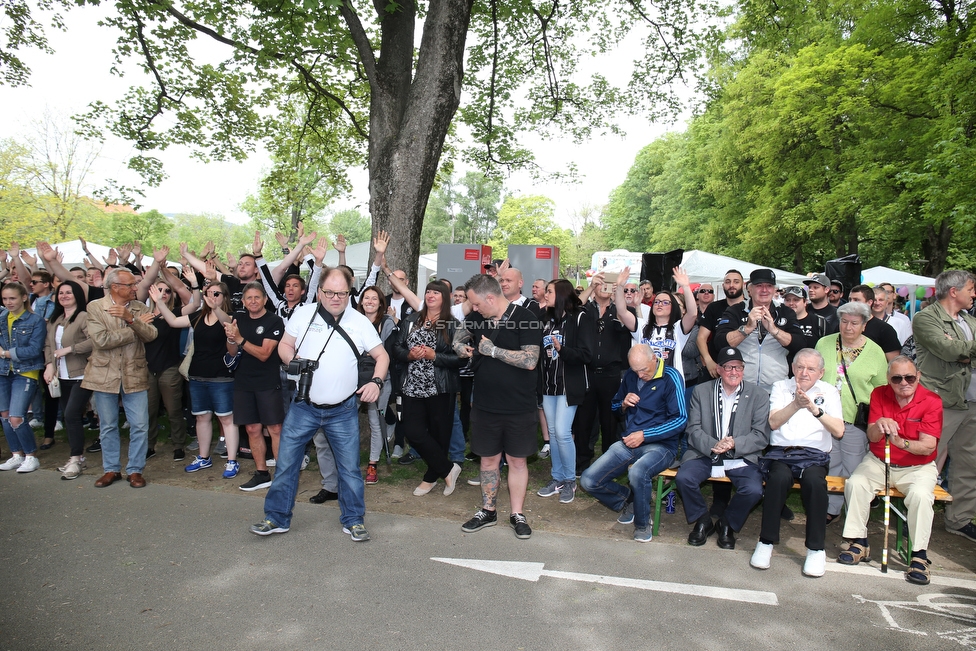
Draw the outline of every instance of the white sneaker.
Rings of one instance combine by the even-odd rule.
[[[398,459],[402,457],[403,453],[403,448],[399,445],[395,445],[391,455],[391,459]]]
[[[0,465],[0,471],[4,471],[17,469],[23,464],[25,459],[23,455],[15,454],[7,460],[7,461]]]
[[[550,457],[550,443],[546,442],[542,447],[537,455],[539,459],[544,459]]]
[[[808,550],[806,558],[803,568],[802,573],[807,576],[812,577],[821,577],[825,574],[826,557],[825,550]]]
[[[303,460],[301,464],[300,470],[304,471],[310,462],[310,458],[308,454],[304,455]]]
[[[62,431],[64,430],[64,426],[62,422],[57,420],[55,428],[55,431]]]
[[[750,565],[755,568],[764,570],[770,567],[771,556],[773,549],[773,545],[760,542],[759,541],[750,561]]]
[[[81,456],[77,462],[82,470],[87,469],[87,461],[85,456]],[[70,456],[69,459],[64,466],[60,466],[56,469],[60,472],[64,473],[69,466],[72,462],[72,458]]]
[[[273,459],[268,459],[266,462],[267,467],[271,468],[272,467],[276,467],[276,459],[272,458]]]
[[[28,473],[37,470],[40,466],[39,460],[34,456],[27,456],[17,469],[16,472],[21,473]]]
[[[39,420],[35,418],[30,420],[28,424],[32,428],[39,428],[43,427],[43,422],[39,421]]]
[[[82,474],[82,467],[80,461],[71,459],[62,471],[62,480],[74,480]]]

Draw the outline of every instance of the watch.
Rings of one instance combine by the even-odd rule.
[[[902,440],[904,440],[904,444],[903,449],[908,450],[909,448],[909,440],[905,439]]]
[[[821,418],[823,415],[824,417],[825,411],[821,408],[819,408],[819,411],[816,415],[815,413],[815,418]]]
[[[374,377],[369,381],[375,384],[381,389],[383,388],[384,382],[383,380],[377,377]]]
[[[745,325],[740,325],[737,330],[745,336],[748,336]]]

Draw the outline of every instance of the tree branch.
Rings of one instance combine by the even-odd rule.
[[[364,29],[360,19],[352,6],[351,0],[346,0],[339,8],[340,13],[343,17],[350,31],[351,36],[356,47],[360,54],[360,58],[365,69],[366,78],[371,85],[377,82],[376,61],[370,40]]]

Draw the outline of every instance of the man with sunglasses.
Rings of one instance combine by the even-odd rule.
[[[845,302],[844,297],[844,286],[842,282],[838,280],[831,280],[831,284],[828,293],[828,303],[832,306],[836,308]]]
[[[718,531],[717,545],[724,549],[735,549],[735,532],[740,531],[753,507],[762,499],[763,482],[757,458],[769,443],[769,394],[754,383],[743,381],[744,363],[741,353],[733,348],[722,348],[717,355],[719,379],[697,385],[691,396],[686,430],[688,447],[682,458],[675,482],[683,502],[687,522],[695,525],[687,538],[690,545],[702,546],[712,532]],[[701,484],[709,477],[728,477],[736,491],[717,522],[713,521],[701,491]]]
[[[709,283],[702,283],[695,292],[697,307],[699,314],[703,314],[711,303],[714,302],[715,292],[713,285]]]
[[[948,455],[953,460],[949,466],[949,490],[954,499],[946,509],[944,520],[946,530],[976,542],[976,526],[972,522],[976,509],[976,406],[971,405],[976,399],[976,336],[976,319],[967,312],[972,306],[975,294],[973,274],[960,270],[948,270],[936,277],[936,302],[918,313],[913,320],[913,332],[917,356],[916,361],[923,385],[940,396],[942,402],[943,430],[939,440],[936,468],[941,471]]]
[[[651,306],[641,302],[640,295],[640,291],[637,285],[633,283],[626,283],[623,290],[626,304],[629,308],[633,308],[640,311],[641,317],[647,322],[651,312]]]
[[[845,492],[847,511],[843,535],[851,543],[848,549],[840,552],[837,559],[840,564],[852,565],[869,560],[870,554],[867,537],[867,524],[870,514],[870,505],[878,491],[885,488],[885,438],[890,446],[890,485],[905,494],[909,531],[912,547],[910,566],[905,576],[909,582],[926,586],[930,581],[926,548],[930,539],[933,516],[934,490],[938,477],[935,460],[937,447],[943,426],[942,402],[938,395],[920,385],[920,372],[909,356],[898,356],[888,364],[888,384],[875,388],[871,394],[867,436],[870,443],[870,451],[846,481]]]

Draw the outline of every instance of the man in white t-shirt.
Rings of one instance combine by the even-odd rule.
[[[251,532],[262,536],[289,531],[305,446],[321,426],[334,453],[339,476],[339,494],[340,520],[346,533],[356,542],[370,540],[365,525],[364,483],[359,464],[360,440],[357,399],[367,403],[377,400],[388,370],[389,358],[373,325],[364,315],[350,307],[349,299],[353,286],[353,277],[343,268],[333,268],[323,275],[318,291],[320,302],[298,307],[289,321],[278,348],[282,363],[288,364],[294,360],[308,360],[312,378],[304,401],[300,400],[302,377],[299,382],[299,391],[282,427],[276,473],[265,500],[265,520],[251,527]],[[376,361],[372,379],[359,386],[358,357],[366,353]]]

